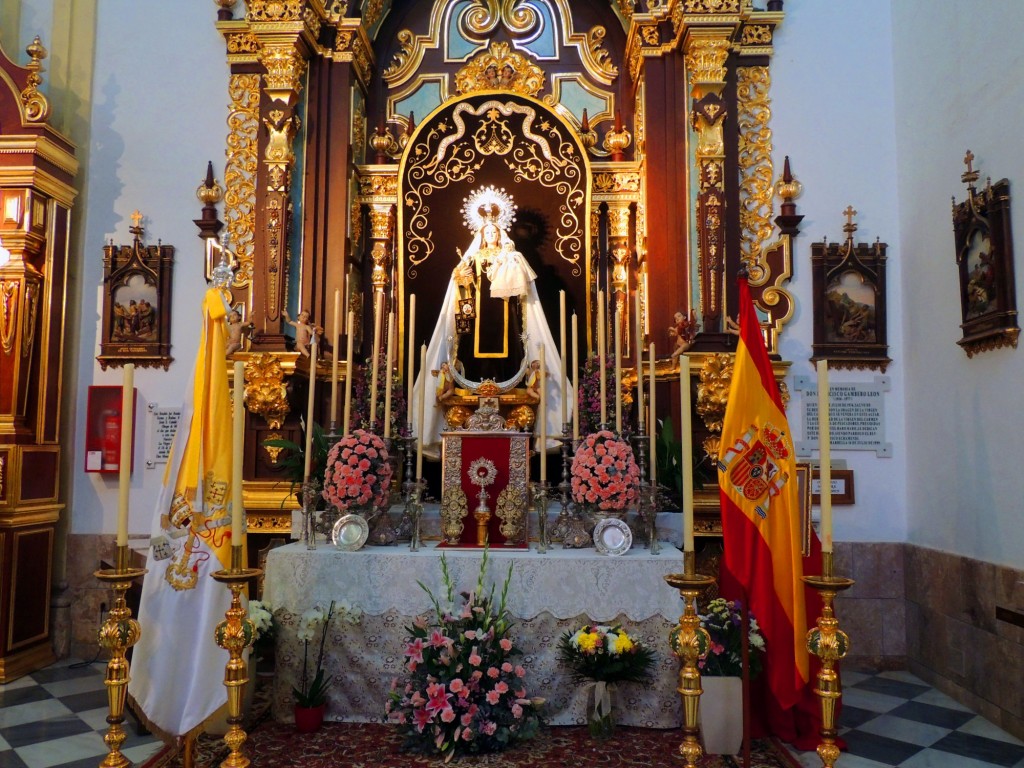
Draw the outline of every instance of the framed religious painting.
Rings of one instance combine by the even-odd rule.
[[[847,221],[843,228],[846,238],[842,243],[830,243],[826,240],[812,244],[812,269],[814,304],[814,336],[812,361],[827,360],[831,367],[853,369],[875,369],[884,372],[891,361],[888,355],[886,315],[886,244],[877,240],[873,243],[854,243],[854,232],[858,229],[852,218],[858,213],[849,205],[844,213]]]
[[[129,230],[134,236],[133,244],[116,246],[112,241],[104,247],[104,282],[100,354],[97,358],[102,368],[119,367],[130,362],[142,367],[161,367],[166,371],[171,361],[171,296],[174,247],[165,244],[145,245],[142,239],[141,215],[136,211],[132,217],[134,224]]]
[[[989,178],[980,193],[975,186],[980,174],[972,166],[974,155],[968,151],[964,161],[968,168],[961,178],[967,185],[967,199],[958,203],[954,200],[952,211],[962,314],[962,338],[957,342],[970,357],[979,352],[1006,346],[1016,347],[1019,331],[1017,320],[1010,207],[1009,181],[1005,178],[993,184]]]

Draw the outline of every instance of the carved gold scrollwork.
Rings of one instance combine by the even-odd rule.
[[[462,456],[461,438],[456,437],[446,440],[444,454],[444,487],[442,491],[441,516],[442,537],[450,543],[457,543],[464,529],[464,520],[469,511],[466,495],[461,486]]]
[[[525,489],[517,485],[510,484],[499,493],[496,504],[496,515],[501,521],[499,528],[502,535],[510,542],[515,542],[525,533],[525,515],[527,500]]]
[[[771,44],[773,40],[773,31],[771,25],[748,25],[743,26],[741,34],[741,43],[744,45],[758,45]]]
[[[27,305],[23,321],[22,342],[21,354],[24,359],[29,356],[34,342],[40,290],[40,283],[35,281],[28,281],[25,285],[25,298]]]
[[[525,56],[512,50],[508,42],[493,42],[489,49],[475,57],[455,74],[455,86],[458,93],[465,94],[485,90],[506,90],[535,97],[543,90],[546,76],[542,69]]]
[[[712,434],[703,441],[703,448],[708,456],[714,458],[718,456],[722,428],[734,364],[734,355],[725,353],[707,355],[700,370],[696,410],[707,428]]]
[[[540,20],[540,15],[524,0],[474,0],[461,16],[460,21],[466,32],[471,36],[478,39],[487,36],[501,23],[511,32],[519,34],[527,34]]]
[[[228,118],[227,157],[225,168],[225,218],[239,264],[235,277],[235,287],[246,287],[252,280],[254,268],[254,245],[258,132],[259,124],[259,88],[260,76],[255,74],[231,75],[229,82],[230,105]]]
[[[713,14],[736,13],[740,12],[740,0],[686,0],[683,4],[685,12],[696,14]]]
[[[41,43],[38,34],[25,50],[30,55],[30,61],[26,68],[28,69],[27,85],[20,95],[26,121],[31,122],[45,122],[49,115],[50,109],[47,99],[37,88],[43,83],[40,73],[43,69],[41,61],[47,56],[47,52]]]
[[[245,366],[245,385],[244,404],[249,411],[264,418],[272,429],[280,429],[286,416],[290,410],[287,398],[287,390],[283,382],[284,372],[279,359],[272,354],[262,353],[250,357]]]
[[[264,449],[267,454],[271,464],[276,465],[280,454],[283,450],[283,448],[278,446],[272,446],[264,444]],[[275,432],[271,432],[266,436],[267,440],[282,440],[282,434]]]
[[[770,77],[768,66],[737,68],[737,116],[739,131],[739,153],[740,183],[739,188],[741,235],[741,260],[747,264],[752,282],[758,283],[764,278],[765,268],[760,260],[762,247],[772,234],[773,194],[772,134],[769,124],[771,114],[769,93]]]
[[[294,21],[302,19],[305,5],[304,0],[247,0],[247,20],[252,21]]]
[[[4,354],[10,355],[13,351],[15,334],[17,327],[17,323],[19,296],[19,281],[0,281],[0,346]]]
[[[251,32],[233,33],[228,35],[227,40],[227,50],[229,54],[255,54],[259,53],[261,46],[258,38]]]

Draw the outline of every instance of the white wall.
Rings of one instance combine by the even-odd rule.
[[[142,3],[132,0],[105,0],[99,4],[89,167],[84,169],[88,203],[80,282],[82,287],[78,371],[69,371],[69,379],[78,383],[73,446],[76,459],[70,501],[72,533],[109,533],[116,529],[117,478],[84,473],[84,431],[88,385],[121,383],[121,369],[101,371],[94,358],[99,352],[103,245],[111,239],[118,245],[132,242],[130,215],[136,208],[144,214],[145,241],[152,245],[159,239],[176,247],[173,287],[172,363],[169,370],[136,370],[138,396],[135,465],[131,486],[129,532],[149,534],[164,467],[145,469],[152,426],[146,405],[179,406],[184,386],[191,378],[200,327],[199,308],[205,288],[201,243],[191,219],[199,217],[201,205],[194,194],[205,175],[207,160],[213,160],[217,177],[223,181],[228,72],[222,39],[215,29],[216,7],[208,2]]]
[[[1010,179],[1012,222],[1017,241],[1017,296],[1024,300],[1024,155],[1020,148],[1020,126],[1024,120],[1024,47],[1024,8],[1018,0],[988,0],[966,4],[952,0],[894,0],[893,7],[898,185],[902,219],[901,246],[908,280],[902,296],[907,369],[908,539],[913,543],[1018,567],[1024,562],[1024,527],[1021,522],[1024,476],[1020,461],[1024,440],[1019,387],[1024,375],[1024,350],[1002,349],[968,357],[955,342],[961,338],[959,293],[950,208],[951,196],[963,201],[966,187],[960,182],[965,151],[971,149],[983,178]]]
[[[885,397],[886,438],[893,446],[893,458],[877,458],[875,452],[834,450],[833,460],[843,460],[854,470],[856,505],[834,507],[835,541],[903,541],[906,536],[905,478],[908,454],[903,434],[906,363],[903,351],[899,287],[904,270],[895,179],[896,155],[889,0],[860,0],[852,4],[816,0],[786,0],[786,18],[776,34],[771,86],[773,139],[777,175],[781,175],[784,156],[790,156],[792,170],[805,189],[796,202],[804,218],[793,255],[794,277],[789,287],[797,302],[794,320],[788,325],[780,344],[781,357],[793,363],[787,382],[793,397],[789,410],[791,428],[796,436],[802,436],[801,393],[794,391],[793,375],[813,376],[812,355],[813,329],[813,299],[810,255],[812,241],[843,241],[844,211],[849,204],[857,211],[855,241],[872,243],[877,237],[887,244],[888,336],[892,389]],[[831,371],[831,383],[871,382],[879,371]]]

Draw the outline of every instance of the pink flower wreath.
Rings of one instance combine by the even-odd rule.
[[[636,501],[640,475],[630,445],[610,431],[603,430],[586,436],[580,444],[574,456],[571,468],[571,486],[573,499],[577,504],[593,506],[606,511],[620,511],[628,508]]]
[[[382,506],[388,500],[392,471],[386,446],[382,439],[373,433],[357,429],[334,444],[328,454],[322,497],[340,510]]]

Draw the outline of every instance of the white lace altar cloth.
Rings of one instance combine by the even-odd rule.
[[[681,726],[682,716],[677,684],[678,663],[668,649],[668,634],[683,609],[678,593],[665,583],[662,576],[683,570],[680,551],[666,546],[657,557],[637,548],[620,557],[601,556],[594,550],[552,550],[544,555],[522,551],[491,550],[486,583],[500,589],[510,563],[514,566],[506,605],[515,620],[511,637],[523,654],[528,695],[546,697],[545,717],[554,725],[584,724],[587,718],[588,688],[575,682],[558,661],[557,642],[562,633],[588,623],[621,623],[631,636],[637,636],[657,652],[651,685],[619,684],[616,696],[616,720],[623,725],[669,728]],[[303,645],[295,636],[302,612],[317,604],[326,608],[332,599],[349,601],[365,613],[357,626],[334,621],[327,638],[324,662],[326,674],[336,677],[329,696],[328,719],[362,722],[381,721],[392,678],[401,675],[407,627],[416,615],[433,613],[431,602],[417,582],[427,585],[444,604],[439,553],[444,552],[456,591],[475,589],[482,553],[478,550],[371,548],[345,553],[327,545],[308,551],[302,543],[273,549],[267,559],[263,599],[274,607],[277,627],[273,714],[280,721],[292,720],[292,690],[302,675]],[[310,676],[319,640],[310,643]]]

